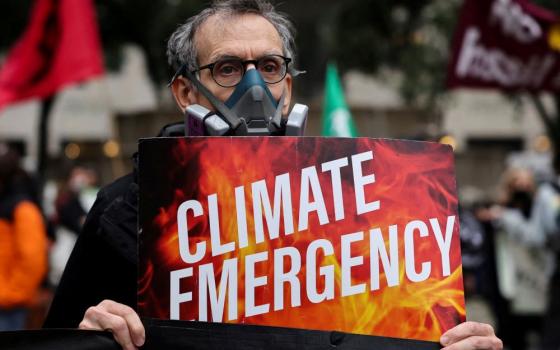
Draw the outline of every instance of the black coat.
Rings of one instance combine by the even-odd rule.
[[[117,180],[99,191],[97,198],[87,217],[85,224],[67,264],[44,324],[44,328],[74,328],[78,326],[88,308],[96,305],[105,299],[110,299],[136,309],[137,249],[137,217],[138,187],[133,173]]]

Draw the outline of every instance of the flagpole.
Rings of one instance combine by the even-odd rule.
[[[56,94],[54,94],[49,96],[42,100],[41,104],[40,115],[39,127],[38,132],[39,135],[38,152],[37,175],[41,184],[41,191],[42,189],[42,184],[44,184],[46,172],[48,156],[48,152],[49,124],[50,114]]]

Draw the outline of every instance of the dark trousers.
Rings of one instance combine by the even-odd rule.
[[[549,306],[544,320],[543,335],[542,339],[541,350],[556,350],[560,349],[560,259],[557,259],[556,265],[556,269],[551,279],[549,294]]]

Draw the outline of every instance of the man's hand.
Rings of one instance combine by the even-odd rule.
[[[491,325],[475,322],[466,322],[461,324],[460,324],[444,333],[440,339],[440,343],[443,345],[445,350],[502,350],[503,346],[502,341],[498,338],[497,338]]]
[[[83,319],[79,325],[79,329],[98,330],[107,330],[113,333],[115,340],[122,346],[124,350],[134,350],[143,345],[145,340],[145,329],[137,313],[131,307],[109,300],[104,300],[96,306],[88,308]]]

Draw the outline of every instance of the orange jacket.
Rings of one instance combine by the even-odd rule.
[[[0,309],[4,309],[28,305],[33,299],[37,290],[47,270],[47,238],[43,218],[37,206],[28,201],[21,201],[15,205],[11,221],[0,217]]]

